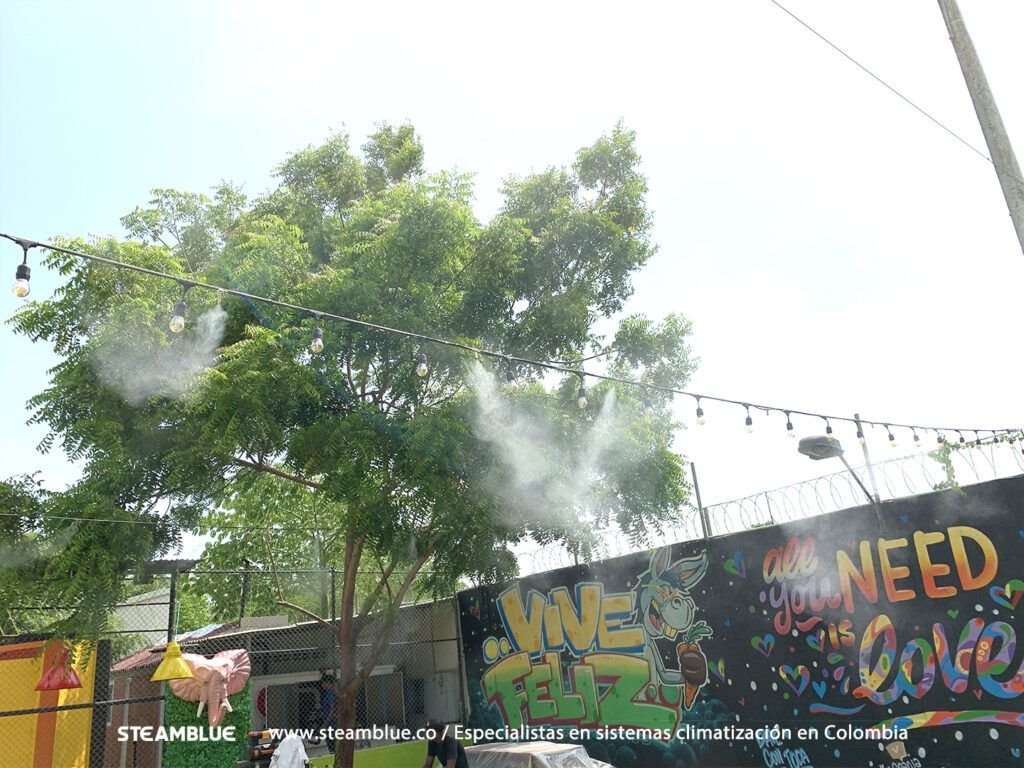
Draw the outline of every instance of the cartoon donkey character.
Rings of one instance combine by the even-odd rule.
[[[650,667],[650,683],[655,686],[684,686],[684,707],[690,709],[698,691],[708,680],[708,664],[698,642],[702,638],[710,638],[714,631],[703,621],[694,621],[697,610],[689,591],[703,578],[709,562],[706,553],[672,562],[671,547],[664,547],[655,551],[651,558],[649,570],[642,575],[636,587],[638,619],[641,615],[646,641],[644,655]],[[667,669],[656,641],[662,638],[672,640],[681,639],[676,648],[680,669]]]

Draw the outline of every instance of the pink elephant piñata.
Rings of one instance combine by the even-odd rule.
[[[251,665],[247,652],[239,649],[220,652],[209,659],[201,655],[185,653],[182,657],[193,673],[193,678],[169,680],[169,684],[173,693],[180,698],[187,701],[199,701],[197,717],[201,716],[204,706],[208,706],[208,719],[210,727],[217,727],[221,722],[226,712],[233,711],[227,697],[242,691],[250,675]]]

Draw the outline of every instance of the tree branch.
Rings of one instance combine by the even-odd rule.
[[[283,471],[262,463],[263,462],[251,462],[240,458],[234,457],[231,462],[238,466],[243,467],[270,474],[314,489],[320,489],[320,484],[310,480]]]
[[[422,567],[432,555],[437,544],[432,541],[421,557],[417,559],[403,581],[401,586],[391,603],[373,645],[360,670],[351,683],[353,692],[365,683],[380,657],[390,638],[390,631],[402,601]]]
[[[359,614],[359,619],[365,619],[372,610],[375,605],[386,582],[387,582],[397,565],[397,558],[393,558],[390,564],[382,573],[381,578],[365,602],[363,611]]]
[[[318,615],[299,606],[284,600],[278,599],[275,604],[282,606],[299,613],[327,627],[334,633],[337,630],[334,624]]]

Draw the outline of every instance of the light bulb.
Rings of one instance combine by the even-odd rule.
[[[754,431],[753,428],[752,417],[748,414],[745,420],[746,428],[747,433],[751,433]]]
[[[864,434],[861,428],[858,427],[856,434],[857,440],[863,446],[866,442]]]
[[[13,293],[16,297],[21,298],[27,297],[30,292],[30,269],[27,264],[23,264],[18,265],[16,272],[16,279],[13,285]]]
[[[829,441],[834,439],[833,434],[833,429],[830,424],[826,421],[826,437]]]
[[[416,369],[416,373],[420,378],[426,377],[429,371],[426,356],[422,353],[418,353],[416,358],[417,364]]]
[[[696,425],[703,426],[706,422],[703,409],[699,405],[696,410]]]
[[[581,385],[578,391],[577,400],[577,405],[580,410],[582,410],[586,408],[588,404],[588,400],[585,387]]]
[[[310,347],[312,353],[317,354],[323,352],[324,346],[322,329],[319,327],[315,327],[313,331]]]
[[[655,412],[654,408],[651,402],[649,401],[645,401],[644,408],[644,416],[649,419],[653,417]]]
[[[791,421],[787,421],[786,427],[787,431],[787,436],[790,438],[794,438],[796,433],[793,425]]]
[[[185,319],[186,305],[184,301],[180,301],[175,307],[173,315],[169,324],[169,328],[172,333],[181,333],[185,327]]]
[[[507,388],[511,391],[515,392],[518,388],[518,383],[516,379],[515,375],[510,368],[506,373],[506,378]]]
[[[896,439],[893,434],[889,433],[888,437],[890,442],[891,447],[895,448],[896,446],[897,448],[897,443]]]

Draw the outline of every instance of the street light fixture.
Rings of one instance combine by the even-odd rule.
[[[870,504],[877,506],[877,500],[871,494],[845,458],[840,441],[832,436],[812,436],[803,438],[799,441],[798,450],[801,454],[805,455],[814,460],[819,460],[833,458],[839,458],[866,496]]]

